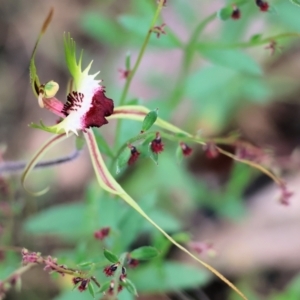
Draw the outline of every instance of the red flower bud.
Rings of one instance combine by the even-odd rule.
[[[265,12],[269,10],[269,3],[266,1],[260,0],[256,0],[256,4],[260,9],[262,12]]]
[[[119,264],[114,264],[110,265],[104,268],[103,272],[107,275],[105,276],[112,276],[117,269],[118,265]]]
[[[233,9],[231,16],[231,17],[233,20],[237,20],[240,19],[241,15],[241,13],[240,9],[236,6],[234,6]]]
[[[140,154],[137,150],[136,147],[129,145],[129,147],[131,151],[131,155],[127,163],[129,164],[127,165],[131,165],[135,163],[138,158]]]
[[[152,152],[157,153],[161,153],[164,149],[164,145],[161,140],[161,137],[158,131],[156,134],[156,136],[154,140],[152,140],[151,144],[151,148]]]
[[[110,227],[104,227],[99,230],[95,232],[94,233],[94,237],[97,239],[102,240],[108,236],[110,232]]]
[[[182,150],[182,152],[184,156],[188,156],[191,155],[191,154],[193,150],[192,148],[191,148],[186,144],[182,142],[181,141],[180,146]]]

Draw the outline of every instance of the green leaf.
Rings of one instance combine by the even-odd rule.
[[[88,12],[84,14],[81,21],[81,25],[85,32],[103,45],[112,46],[117,47],[126,43],[127,39],[126,35],[119,24],[117,24],[111,16],[106,16],[103,14],[99,14],[97,10],[97,12]]]
[[[145,131],[149,130],[156,121],[158,116],[158,109],[157,109],[150,111],[145,117],[143,121],[142,126],[141,132],[145,132]]]
[[[88,286],[88,290],[90,294],[94,299],[95,297],[95,292],[94,287],[91,281],[90,283],[89,281]]]
[[[156,248],[149,246],[144,246],[139,248],[138,248],[132,251],[130,254],[131,257],[138,260],[147,260],[152,259],[158,256],[159,254],[159,253]]]
[[[128,291],[130,293],[136,296],[138,296],[137,290],[135,286],[132,281],[127,278],[126,278],[125,282],[123,284]]]
[[[84,225],[84,215],[85,207],[83,203],[73,203],[71,204],[67,204],[57,205],[44,210],[38,213],[26,220],[23,227],[27,233],[34,234],[53,234],[61,236],[68,239],[77,237],[84,233],[85,228]]]
[[[225,21],[229,19],[230,17],[231,19],[232,12],[233,10],[231,6],[226,6],[228,7],[225,7],[219,10],[217,13],[218,18],[222,20],[223,21]]]
[[[148,264],[144,266],[141,266],[134,271],[130,276],[131,280],[135,282],[135,285],[138,291],[143,292],[165,292],[169,291],[186,289],[196,287],[202,286],[207,283],[210,278],[210,276],[207,271],[188,265],[182,263],[167,261],[160,264]],[[145,278],[151,278],[151,280],[145,280]]]
[[[149,156],[156,165],[158,165],[158,153],[156,153],[152,151],[151,150],[151,149],[149,144]]]
[[[110,286],[111,281],[110,283],[110,281],[106,281],[106,283],[105,281],[97,292],[98,293],[102,293],[108,290]]]
[[[130,158],[131,154],[131,152],[129,148],[127,146],[121,153],[118,158],[117,160],[116,173],[118,174],[127,166],[129,158]]]
[[[262,34],[255,34],[250,37],[250,42],[254,42],[253,43],[260,41],[262,38]]]
[[[289,1],[295,5],[300,6],[300,0],[291,0]]]
[[[223,66],[236,71],[248,73],[252,75],[261,75],[262,71],[260,67],[257,62],[250,57],[250,56],[239,50],[229,49],[217,49],[213,47],[205,45],[200,45],[199,50],[203,56],[215,64]]]
[[[103,251],[105,258],[106,256],[106,259],[113,263],[117,263],[119,260],[117,256],[113,253],[110,251],[106,249],[104,249],[104,253]]]

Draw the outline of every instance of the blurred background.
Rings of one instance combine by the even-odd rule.
[[[151,109],[159,108],[159,115],[187,131],[207,137],[224,136],[236,131],[240,132],[244,140],[272,152],[272,158],[266,165],[284,178],[290,191],[294,193],[288,206],[279,204],[280,191],[270,179],[249,167],[221,155],[211,160],[200,147],[193,145],[193,155],[180,164],[175,159],[176,144],[165,141],[165,150],[160,156],[158,167],[149,160],[141,160],[118,177],[127,192],[134,197],[156,222],[171,234],[185,233],[189,241],[198,242],[213,251],[200,250],[198,255],[230,279],[251,299],[300,299],[300,234],[299,172],[300,114],[299,92],[300,58],[300,39],[294,34],[300,31],[300,9],[289,1],[269,0],[270,10],[262,13],[254,1],[248,0],[238,7],[242,16],[237,20],[229,19],[225,21],[213,16],[203,29],[192,50],[186,47],[200,22],[232,2],[221,0],[167,0],[158,25],[165,23],[165,32],[158,38],[153,35],[129,91],[128,102],[142,104]],[[125,81],[121,74],[125,69],[125,55],[130,51],[133,64],[147,32],[156,7],[156,0],[34,1],[0,0],[0,163],[11,161],[28,161],[39,147],[50,137],[48,133],[30,128],[28,124],[42,120],[46,124],[54,124],[57,118],[39,107],[30,87],[28,70],[31,53],[42,24],[50,8],[54,7],[54,17],[38,48],[36,60],[39,76],[42,82],[54,80],[60,84],[59,98],[64,101],[69,75],[64,61],[63,34],[69,31],[76,42],[78,50],[84,49],[84,65],[93,60],[92,72],[101,71],[100,76],[106,89],[106,95],[118,104]],[[25,192],[20,183],[20,174],[0,173],[0,280],[5,278],[20,265],[21,259],[18,249],[23,247],[57,257],[60,262],[73,266],[83,261],[98,261],[103,247],[108,247],[119,253],[144,244],[160,245],[161,236],[120,200],[113,199],[98,188],[87,151],[85,149],[77,159],[61,165],[32,172],[27,182],[34,191],[49,186],[51,191],[36,199]],[[159,268],[154,262],[143,265],[129,273],[143,299],[188,299],[213,300],[238,298],[227,286],[171,246]],[[51,276],[37,267],[24,276],[22,293],[10,292],[6,299],[92,299],[88,293],[71,292],[71,278]],[[68,156],[74,149],[74,141],[70,139],[48,152],[46,159]],[[138,134],[141,126],[133,121],[122,122],[120,143]],[[98,132],[116,152],[114,141],[116,122],[112,121]],[[93,238],[93,232],[104,226],[112,227],[114,234],[103,244]],[[120,299],[135,299],[125,290],[120,295]],[[156,271],[157,267],[167,274],[161,279]],[[289,36],[275,38],[284,33],[294,33]]]

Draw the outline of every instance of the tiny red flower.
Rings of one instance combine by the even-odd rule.
[[[203,146],[203,151],[204,149],[207,158],[212,159],[218,157],[219,153],[219,152],[215,143],[211,142],[207,142],[209,143],[205,143],[207,144]]]
[[[237,20],[240,19],[241,15],[241,11],[240,10],[237,6],[233,6],[233,10],[231,16],[231,17],[233,20]]]
[[[79,291],[82,292],[86,290],[89,282],[91,280],[89,279],[82,279],[81,283],[78,288]]]
[[[266,1],[260,0],[256,0],[256,4],[260,9],[262,12],[265,12],[269,10],[269,3]]]
[[[117,269],[118,265],[119,264],[114,264],[110,265],[104,268],[103,272],[107,275],[105,276],[112,276]]]
[[[189,147],[186,143],[181,142],[180,144],[181,150],[182,148],[182,152],[184,156],[188,156],[191,155],[191,154],[193,150],[193,149]]]
[[[83,279],[79,277],[76,277],[72,278],[72,281],[74,285],[76,285],[83,280]]]
[[[104,227],[94,233],[94,237],[99,240],[102,240],[108,236],[110,232],[110,227]]]
[[[161,153],[164,149],[164,144],[162,142],[161,137],[158,131],[156,134],[156,136],[154,140],[152,140],[151,144],[151,148],[152,152],[157,153]]]
[[[129,147],[131,151],[131,155],[127,163],[129,164],[127,165],[131,165],[134,164],[137,160],[140,154],[137,150],[136,147],[135,147],[131,145],[129,145]]]
[[[127,79],[130,73],[130,70],[119,69],[120,77],[120,79]]]
[[[129,258],[127,262],[128,267],[130,268],[134,268],[138,266],[139,264],[139,260],[131,258]]]

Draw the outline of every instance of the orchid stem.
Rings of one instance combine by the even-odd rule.
[[[148,44],[152,33],[152,30],[160,14],[162,8],[164,4],[164,0],[160,0],[159,2],[153,18],[151,22],[150,26],[145,39],[143,43],[139,53],[136,61],[133,67],[130,71],[128,76],[123,90],[121,96],[119,104],[121,106],[125,104],[129,88],[131,84],[133,78],[139,66]],[[115,144],[117,144],[119,139],[122,121],[118,119],[117,126],[115,140]]]

